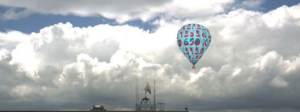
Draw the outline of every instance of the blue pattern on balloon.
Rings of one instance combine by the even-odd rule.
[[[211,36],[209,30],[205,27],[201,25],[197,24],[189,24],[185,25],[178,31],[177,36],[177,43],[180,49],[183,53],[188,59],[193,66],[196,64],[206,51],[208,48],[211,42]]]

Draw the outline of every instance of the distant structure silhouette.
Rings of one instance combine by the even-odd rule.
[[[97,111],[104,112],[102,111],[109,112],[188,112],[188,108],[186,107],[185,106],[184,110],[165,110],[165,103],[159,102],[160,103],[155,102],[157,101],[156,96],[156,82],[154,79],[153,84],[153,94],[152,91],[151,87],[148,81],[148,84],[147,82],[143,92],[145,93],[142,99],[139,99],[139,94],[138,89],[139,91],[139,85],[137,80],[136,83],[136,106],[135,110],[131,111],[121,111],[115,110],[111,111],[107,110],[101,105],[96,106],[96,109],[94,105],[91,111]],[[149,97],[151,96],[149,95],[153,95],[153,101],[152,103]]]
[[[188,112],[188,108],[187,107],[183,110],[165,110],[165,104],[161,102],[157,103],[155,102],[157,101],[156,96],[156,84],[154,80],[153,87],[153,94],[149,83],[147,83],[144,89],[145,94],[143,98],[140,101],[139,97],[138,88],[138,83],[136,83],[136,106],[135,110],[108,110],[102,105],[93,105],[91,109],[89,110],[6,110],[4,111],[0,110],[0,112]],[[152,94],[153,96],[153,101],[152,103],[149,97]]]

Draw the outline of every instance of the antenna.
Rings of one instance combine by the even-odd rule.
[[[154,95],[153,97],[154,101],[153,99],[154,105],[153,104],[154,108],[154,111],[156,111],[156,81],[155,78],[153,84],[154,82],[154,91],[153,89]]]
[[[139,90],[138,83],[138,78],[136,78],[136,84],[135,82],[136,86],[135,90],[136,89],[135,91],[137,92],[135,93],[136,95],[136,109],[138,109],[138,105],[139,97],[138,88]]]

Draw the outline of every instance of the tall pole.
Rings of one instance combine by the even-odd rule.
[[[135,90],[136,89],[135,91],[137,92],[135,93],[136,95],[136,110],[138,110],[138,105],[139,97],[138,88],[139,90],[138,83],[138,78],[136,78],[136,84],[135,82],[136,86]]]
[[[156,111],[156,82],[154,78],[154,91],[153,89],[154,95],[154,99],[153,97],[154,101],[153,99],[154,103],[154,111]]]

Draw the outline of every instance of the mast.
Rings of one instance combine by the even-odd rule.
[[[136,83],[135,83],[136,85],[135,89],[136,93],[135,91],[136,97],[136,111],[138,108],[139,97],[138,88],[139,90],[138,83],[138,78],[136,78]]]
[[[154,92],[153,96],[153,100],[154,104],[153,102],[154,110],[155,112],[156,110],[156,83],[155,78],[153,84],[154,82],[154,87],[153,94]]]

